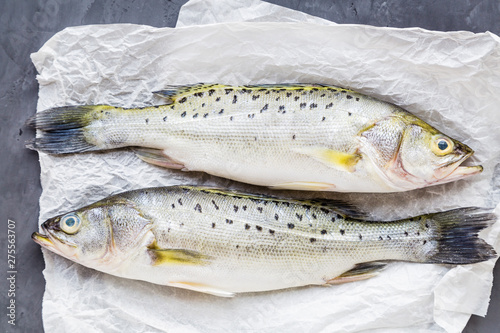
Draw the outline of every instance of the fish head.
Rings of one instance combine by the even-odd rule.
[[[479,173],[483,170],[482,166],[462,166],[461,164],[475,153],[470,147],[444,134],[418,118],[408,113],[404,113],[383,120],[370,128],[363,134],[365,141],[369,141],[370,149],[365,149],[383,177],[393,188],[402,191],[451,182]]]
[[[112,271],[121,265],[144,240],[145,236],[151,229],[151,223],[140,214],[133,205],[123,201],[111,202],[106,200],[69,213],[60,215],[49,219],[42,224],[39,232],[32,233],[32,239],[41,246],[57,254],[86,266],[104,271]]]

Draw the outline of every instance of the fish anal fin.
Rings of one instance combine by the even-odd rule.
[[[298,153],[309,156],[314,159],[325,164],[326,165],[341,171],[354,172],[356,165],[361,158],[361,155],[356,153],[347,153],[334,150],[322,147],[306,147],[304,148],[298,148],[293,150]]]
[[[152,261],[152,266],[173,265],[206,265],[210,263],[211,257],[203,254],[199,252],[190,250],[182,249],[157,249],[155,245],[149,247],[147,251]]]
[[[293,190],[316,191],[333,191],[336,187],[334,184],[317,182],[288,182],[286,183],[282,183],[270,186],[268,186],[274,189]]]
[[[187,282],[175,281],[173,282],[169,282],[167,285],[181,288],[199,292],[210,294],[215,296],[224,297],[234,297],[235,293],[227,291],[216,288],[205,284],[192,282]]]
[[[176,161],[165,154],[164,154],[163,150],[158,149],[138,147],[134,147],[133,150],[136,155],[142,160],[148,163],[159,166],[172,169],[186,169],[184,165],[180,162]]]
[[[368,279],[373,277],[377,275],[381,270],[385,268],[386,263],[376,262],[370,262],[366,263],[362,263],[356,264],[353,268],[334,278],[326,281],[327,284],[340,284],[358,281]]]

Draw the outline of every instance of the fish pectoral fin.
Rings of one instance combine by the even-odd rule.
[[[183,164],[171,158],[164,154],[163,150],[158,149],[138,147],[131,148],[135,154],[142,160],[148,163],[159,166],[172,169],[186,169]]]
[[[320,147],[306,147],[304,148],[297,148],[292,150],[301,154],[309,156],[314,159],[325,164],[326,165],[341,171],[354,172],[356,165],[361,158],[361,154],[354,154],[342,152],[326,148]]]
[[[206,265],[210,263],[211,257],[196,251],[181,249],[164,249],[148,248],[148,253],[151,258],[153,266],[170,265]]]
[[[373,277],[377,275],[388,264],[379,262],[368,262],[366,263],[362,263],[356,264],[353,268],[334,278],[325,282],[328,284],[339,284],[358,281],[368,279]]]
[[[286,183],[282,183],[270,186],[268,187],[275,189],[294,190],[317,191],[333,191],[336,187],[334,184],[317,182],[288,182]]]
[[[175,281],[177,282],[169,282],[167,285],[191,290],[204,293],[210,294],[215,296],[224,297],[234,297],[234,293],[223,290],[204,284],[200,283],[188,282],[179,282]]]

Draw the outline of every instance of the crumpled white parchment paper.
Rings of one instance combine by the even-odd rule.
[[[150,93],[167,85],[206,82],[241,84],[304,82],[342,85],[397,104],[476,150],[473,162],[484,165],[484,172],[467,180],[400,194],[285,193],[298,197],[320,197],[339,198],[357,204],[375,218],[388,219],[467,206],[497,207],[500,200],[500,78],[500,39],[491,33],[433,32],[420,29],[399,29],[354,25],[338,25],[287,9],[253,0],[195,1],[185,4],[179,15],[178,28],[157,28],[127,24],[72,27],[59,32],[32,56],[40,86],[38,110],[67,105],[103,103],[127,107],[161,104],[162,100]],[[230,299],[115,277],[86,268],[44,250],[46,287],[43,303],[44,328],[48,332],[188,332],[236,331],[352,332],[369,330],[373,332],[460,332],[471,314],[485,315],[491,290],[493,261],[453,268],[436,265],[393,263],[378,276],[365,281],[330,287],[307,287],[290,290],[239,295]],[[204,184],[270,193],[267,189],[241,184],[200,173],[186,173],[159,168],[144,163],[127,150],[113,152],[62,156],[40,154],[42,193],[40,201],[40,223],[49,218],[123,191],[145,187],[178,184]],[[482,233],[486,240],[500,250],[500,222]]]

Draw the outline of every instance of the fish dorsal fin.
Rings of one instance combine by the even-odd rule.
[[[217,84],[212,84],[196,83],[198,84],[184,85],[170,85],[166,86],[164,90],[154,91],[153,93],[159,96],[167,99],[168,104],[172,103],[178,100],[180,100],[184,97],[198,93],[202,93],[211,89],[215,89],[227,86],[223,85]]]
[[[355,205],[341,200],[318,198],[314,199],[303,201],[313,205],[322,207],[336,212],[342,215],[357,219],[367,219],[370,215],[360,209]]]

